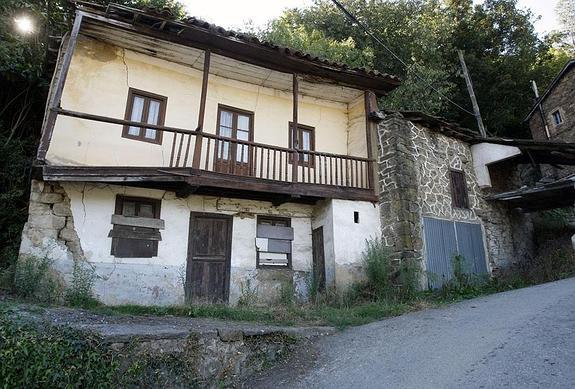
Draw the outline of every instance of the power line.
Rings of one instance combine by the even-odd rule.
[[[358,26],[370,37],[385,49],[389,54],[406,68],[409,68],[409,65],[398,56],[363,24],[352,14],[337,0],[331,0],[345,15],[349,19]],[[475,117],[476,115],[472,112],[463,107],[451,99],[436,88],[421,76],[417,72],[413,71],[413,74],[429,88],[434,91],[440,96],[444,98],[445,100],[464,112]]]

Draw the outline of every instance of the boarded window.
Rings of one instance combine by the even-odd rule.
[[[452,206],[455,208],[469,208],[468,194],[467,189],[465,177],[465,173],[462,171],[454,170],[450,170],[451,195],[452,199]]]
[[[167,97],[152,94],[147,92],[130,89],[129,91],[125,119],[128,120],[145,124],[164,125]],[[122,136],[126,138],[134,139],[148,142],[161,144],[162,136],[162,132],[156,129],[133,126],[124,126]]]
[[[309,126],[298,124],[298,129],[296,135],[296,143],[295,148],[296,148],[305,152],[300,153],[298,157],[298,164],[301,165],[314,167],[314,155],[304,151],[315,151],[314,128]],[[292,133],[293,129],[293,124],[291,121],[289,124],[289,138],[288,143],[290,148],[292,148],[293,141],[293,137]],[[290,153],[290,163],[293,163],[293,158]]]
[[[158,243],[161,239],[161,235],[158,229],[163,228],[163,221],[160,220],[160,200],[135,197],[117,196],[115,208],[115,216],[112,217],[113,228],[109,235],[112,239],[111,255],[121,258],[148,258],[157,256],[158,250]]]
[[[290,226],[291,222],[289,218],[283,218],[263,216],[259,216],[257,220],[257,236],[256,240],[257,256],[257,267],[264,267],[287,268],[291,268],[291,252],[293,236],[293,230]]]

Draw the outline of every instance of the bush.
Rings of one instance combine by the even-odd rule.
[[[75,261],[73,270],[71,283],[65,294],[65,300],[68,305],[75,307],[83,307],[87,308],[99,305],[99,302],[93,297],[93,287],[95,278],[95,274],[93,269],[80,261]]]
[[[43,325],[41,329],[28,325],[18,324],[8,319],[6,312],[0,312],[0,382],[0,386],[7,388],[11,387],[28,388],[70,388],[74,387],[95,388],[115,387],[118,363],[110,351],[103,347],[97,337],[86,335],[73,330]]]
[[[26,299],[33,299],[40,302],[49,303],[57,302],[61,299],[64,286],[62,281],[53,270],[51,267],[52,261],[46,256],[40,258],[35,256],[27,255],[29,256],[23,256],[17,261],[15,270],[14,281],[14,289],[17,294]]]
[[[250,278],[245,281],[240,281],[240,289],[241,293],[237,303],[238,307],[249,307],[253,306],[257,303],[258,295],[258,290],[257,286],[252,286]]]

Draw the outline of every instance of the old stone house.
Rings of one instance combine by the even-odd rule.
[[[505,196],[509,183],[517,181],[505,163],[524,164],[536,152],[533,143],[481,138],[455,124],[419,113],[389,114],[378,109],[376,101],[401,84],[396,77],[363,69],[353,69],[222,29],[193,18],[183,22],[155,10],[143,11],[112,4],[106,7],[78,3],[73,29],[63,43],[53,80],[34,171],[28,219],[22,235],[21,256],[49,256],[56,271],[70,284],[76,266],[86,266],[93,271],[95,297],[107,304],[181,304],[187,301],[218,301],[234,303],[248,292],[263,302],[273,302],[287,284],[297,297],[305,298],[312,277],[323,287],[343,288],[362,277],[362,255],[366,240],[381,237],[392,249],[394,260],[419,259],[426,272],[421,284],[436,287],[452,276],[452,256],[462,254],[469,272],[484,274],[509,269],[531,249],[529,221],[517,209],[531,206],[532,197],[521,202]],[[547,141],[545,147],[556,151],[558,146]]]

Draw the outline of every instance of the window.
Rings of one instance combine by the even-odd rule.
[[[223,137],[244,141],[253,141],[253,113],[248,111],[222,105],[218,106],[218,119],[217,134]],[[218,149],[217,158],[221,161],[231,161],[246,164],[249,162],[249,146],[244,144],[238,144],[224,141],[218,143]]]
[[[293,238],[293,230],[290,225],[292,221],[288,218],[284,218],[263,216],[258,216],[257,223],[257,236],[256,240],[257,254],[257,267],[291,268],[291,249]]]
[[[163,228],[163,222],[160,218],[160,200],[136,197],[116,196],[115,215],[120,217],[112,217],[113,228],[109,235],[112,239],[111,255],[121,258],[147,258],[157,256],[158,248],[158,243],[161,239],[159,229]]]
[[[469,208],[469,205],[467,189],[465,177],[465,173],[463,171],[455,170],[450,170],[451,195],[452,199],[452,206],[455,208]]]
[[[552,114],[553,120],[555,125],[559,125],[563,123],[563,120],[561,112],[559,110],[555,110]]]
[[[127,105],[125,119],[136,122],[140,122],[145,124],[164,125],[167,98],[165,97],[130,88],[128,95]],[[162,131],[150,128],[131,126],[124,126],[122,136],[126,138],[134,139],[154,143],[161,144],[162,138]]]
[[[314,128],[309,126],[298,124],[298,129],[296,135],[296,148],[303,151],[315,151]],[[314,163],[314,155],[307,153],[300,153],[298,157],[298,164],[301,165],[308,166],[308,165],[313,167]],[[288,143],[290,148],[292,148],[292,142],[293,138],[292,134],[293,128],[293,124],[291,121],[289,124],[289,139]],[[293,163],[293,159],[290,153],[290,163]]]

